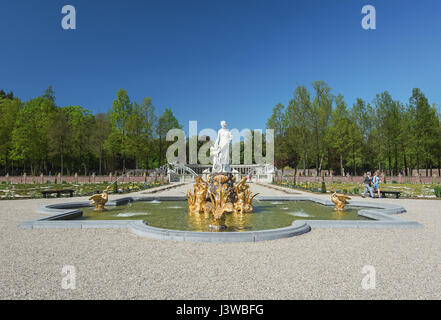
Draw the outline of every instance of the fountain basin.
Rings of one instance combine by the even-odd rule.
[[[221,232],[204,231],[203,227],[201,231],[187,230],[178,230],[182,227],[173,229],[151,225],[154,221],[146,222],[147,218],[134,219],[135,216],[127,215],[120,216],[116,219],[88,219],[87,210],[91,210],[90,204],[85,202],[52,204],[39,208],[38,212],[52,215],[38,220],[24,222],[19,225],[20,228],[29,229],[58,228],[127,228],[136,234],[145,237],[181,241],[210,242],[252,242],[290,237],[308,232],[313,228],[422,228],[419,223],[398,218],[393,215],[405,212],[404,208],[396,204],[358,202],[352,201],[348,209],[356,208],[356,219],[348,220],[325,220],[321,219],[315,220],[304,217],[294,217],[291,221],[285,220],[282,225],[270,225],[265,229],[257,227],[247,228],[227,229]],[[106,207],[110,209],[103,214],[116,213],[115,208],[132,203],[134,208],[140,202],[150,202],[150,206],[155,202],[177,207],[186,200],[186,197],[170,197],[149,196],[145,197],[127,197],[108,202]],[[332,202],[311,197],[284,196],[282,197],[257,197],[257,206],[262,205],[271,207],[278,206],[287,207],[289,203],[298,203],[303,202],[322,206],[332,210],[333,206]],[[259,219],[259,208],[256,212],[249,217]],[[188,215],[183,205],[183,214]],[[261,211],[261,215],[265,214]]]

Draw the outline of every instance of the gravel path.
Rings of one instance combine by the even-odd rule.
[[[266,242],[217,244],[203,243],[184,243],[141,238],[124,229],[56,230],[23,230],[16,228],[20,222],[42,217],[34,211],[40,205],[64,201],[83,201],[88,198],[77,198],[0,201],[0,299],[352,299],[441,299],[441,200],[356,199],[367,201],[397,202],[408,210],[401,218],[419,221],[425,228],[418,230],[325,229],[315,229],[302,236]],[[66,265],[73,265],[77,273],[75,290],[62,290],[62,268]],[[376,290],[364,290],[361,285],[364,265],[373,265],[376,270]],[[253,191],[266,195],[284,195],[284,192],[257,185],[252,185]],[[190,184],[154,194],[161,195],[184,195]]]

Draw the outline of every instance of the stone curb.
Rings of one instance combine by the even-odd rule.
[[[127,228],[132,232],[140,236],[164,240],[198,242],[253,242],[271,240],[296,236],[309,232],[313,228],[368,228],[417,229],[423,226],[417,222],[404,220],[392,215],[407,212],[403,207],[395,204],[354,202],[347,206],[363,207],[367,208],[359,211],[360,215],[376,221],[362,221],[310,220],[296,220],[288,227],[267,230],[238,232],[197,232],[165,229],[148,226],[146,222],[139,220],[116,220],[74,221],[70,219],[82,216],[82,211],[77,208],[92,206],[87,202],[80,202],[53,204],[40,207],[37,212],[51,215],[44,218],[19,224],[18,228],[27,229],[74,228],[80,229],[97,228]],[[117,206],[136,201],[179,201],[186,200],[186,196],[139,196],[137,197],[126,197],[107,202],[111,206]],[[288,196],[259,196],[255,199],[262,201],[310,201],[328,206],[333,206],[332,201],[311,197],[287,195]]]

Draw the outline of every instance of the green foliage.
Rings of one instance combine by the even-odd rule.
[[[31,170],[34,175],[36,171],[36,164],[41,163],[46,159],[49,152],[49,147],[48,134],[50,126],[50,121],[52,114],[57,111],[54,103],[41,97],[38,97],[30,100],[19,109],[16,120],[11,139],[12,143],[10,154],[11,159],[20,161],[29,160],[31,161]]]
[[[114,194],[118,193],[118,184],[116,180],[115,183],[113,185],[113,193],[116,193]]]
[[[414,88],[407,105],[395,100],[387,91],[379,93],[371,104],[359,99],[350,107],[342,95],[333,92],[324,81],[315,81],[310,88],[298,85],[288,105],[276,104],[266,126],[275,130],[275,165],[279,168],[307,169],[314,168],[319,172],[324,169],[333,170],[335,175],[342,172],[360,175],[365,172],[380,169],[390,176],[397,176],[399,171],[425,168],[428,176],[430,168],[441,168],[441,117],[435,106],[431,105],[420,89]],[[167,147],[172,143],[165,140],[168,130],[182,127],[169,107],[160,115],[156,115],[151,99],[146,97],[139,102],[131,100],[126,90],[118,90],[109,113],[93,115],[88,109],[81,106],[56,107],[53,87],[48,87],[42,96],[31,99],[24,103],[12,94],[0,90],[0,162],[1,172],[25,171],[29,174],[52,173],[89,175],[93,172],[100,173],[129,168],[153,168],[164,164]]]
[[[160,118],[159,118],[157,127],[156,132],[159,138],[159,166],[165,163],[166,157],[165,158],[167,148],[172,142],[166,142],[166,136],[168,131],[172,129],[181,129],[182,127],[169,108],[166,108],[164,112]]]
[[[438,185],[434,187],[434,192],[437,198],[441,198],[441,185]]]
[[[275,129],[275,156],[276,166],[280,168],[284,166],[288,158],[293,159],[291,167],[304,169],[315,168],[319,174],[322,169],[332,170],[337,174],[350,172],[352,176],[376,169],[383,170],[386,174],[395,176],[401,171],[425,168],[428,174],[429,168],[441,167],[441,116],[418,88],[414,89],[407,105],[393,99],[387,91],[377,94],[371,105],[358,98],[352,107],[348,107],[341,94],[334,95],[325,82],[312,82],[312,93],[304,86],[298,86],[294,91],[294,96],[286,108],[282,104],[277,104],[267,122],[267,128]]]
[[[55,104],[55,93],[52,86],[49,86],[45,91],[45,92],[42,96],[42,98],[46,99],[50,101]]]
[[[326,193],[327,192],[326,187],[326,185],[324,181],[322,181],[321,188],[321,193]]]

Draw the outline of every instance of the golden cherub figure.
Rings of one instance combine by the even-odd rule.
[[[340,211],[344,211],[344,207],[350,202],[346,201],[351,199],[350,197],[343,194],[339,194],[335,192],[331,195],[331,199],[333,203],[334,203],[336,207],[335,210]]]

